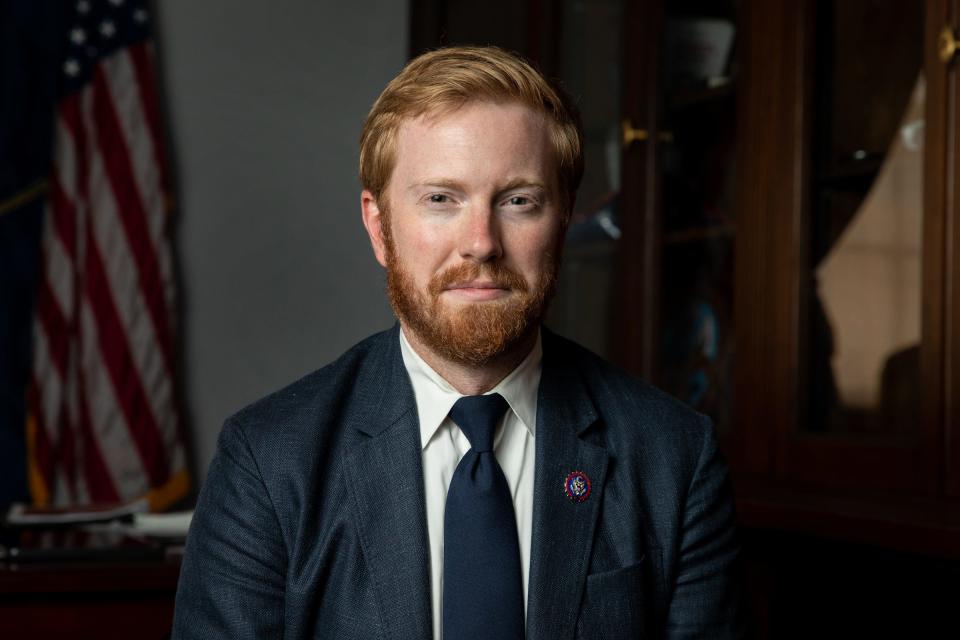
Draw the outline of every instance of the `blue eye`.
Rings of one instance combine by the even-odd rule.
[[[514,211],[527,213],[537,211],[540,209],[541,205],[539,201],[530,196],[522,195],[515,195],[507,198],[502,206],[506,207]]]

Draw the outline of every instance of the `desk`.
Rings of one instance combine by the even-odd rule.
[[[17,565],[0,563],[0,638],[38,640],[58,638],[128,639],[158,640],[169,636],[172,627],[174,600],[180,564],[180,557],[159,561],[42,564],[38,563]]]

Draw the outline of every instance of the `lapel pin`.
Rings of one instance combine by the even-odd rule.
[[[590,478],[582,471],[572,471],[566,477],[564,484],[564,491],[567,498],[574,502],[581,503],[587,500],[591,492],[592,487]]]

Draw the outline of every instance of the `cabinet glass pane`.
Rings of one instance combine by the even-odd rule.
[[[729,425],[731,412],[733,267],[736,214],[734,207],[736,132],[736,70],[737,2],[666,2],[662,62],[663,93],[662,188],[660,314],[657,383],[672,394],[713,418],[721,431]]]
[[[584,126],[586,168],[564,250],[564,260],[557,295],[551,308],[548,325],[607,358],[612,358],[611,328],[615,306],[615,264],[619,237],[620,150],[619,131],[622,66],[621,62],[622,4],[620,0],[565,0],[562,4],[562,31],[559,75],[580,108]]]
[[[817,51],[809,231],[809,262],[804,294],[804,371],[802,391],[806,398],[802,429],[816,432],[903,435],[918,425],[920,380],[919,371],[923,196],[924,84],[922,73],[923,4],[884,0],[822,0],[817,3]]]

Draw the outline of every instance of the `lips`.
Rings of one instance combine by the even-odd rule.
[[[444,293],[454,299],[459,299],[464,301],[477,302],[491,301],[500,299],[507,295],[510,291],[510,287],[500,284],[489,282],[458,282],[449,286],[444,289]]]
[[[527,291],[527,284],[518,273],[499,262],[479,263],[464,262],[435,275],[431,280],[428,287],[430,294],[435,298],[445,292],[450,292],[456,295],[465,295],[469,292],[476,294],[476,297],[491,299],[506,292],[516,292],[523,293]]]
[[[505,283],[500,283],[485,281],[481,281],[477,282],[459,282],[453,283],[445,287],[445,290],[458,290],[467,289],[490,290],[509,290],[510,288],[509,284]]]

